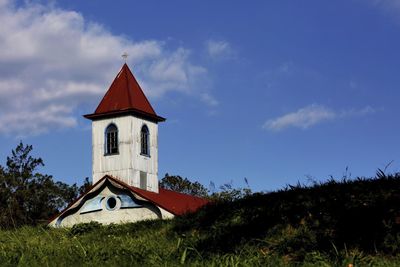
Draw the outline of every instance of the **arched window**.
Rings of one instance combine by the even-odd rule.
[[[118,129],[115,124],[111,124],[106,128],[105,137],[105,154],[108,155],[113,154],[117,154],[118,152]]]
[[[150,156],[150,152],[149,148],[150,146],[149,141],[150,143],[149,136],[149,131],[147,126],[145,125],[143,125],[141,129],[141,154],[143,155]]]

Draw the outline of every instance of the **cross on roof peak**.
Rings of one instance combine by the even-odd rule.
[[[125,64],[126,63],[128,56],[129,56],[127,52],[125,52],[120,56],[125,60]]]

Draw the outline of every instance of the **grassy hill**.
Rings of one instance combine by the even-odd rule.
[[[102,226],[95,223],[78,225],[70,229],[48,229],[44,227],[25,227],[17,229],[0,231],[0,265],[5,266],[38,266],[114,265],[127,266],[174,266],[178,265],[203,266],[338,266],[400,266],[400,174],[385,176],[381,171],[375,179],[343,180],[339,182],[332,180],[322,184],[316,183],[311,187],[297,186],[289,186],[284,190],[268,193],[257,193],[240,200],[229,202],[221,202],[205,207],[196,213],[166,221],[149,221],[131,224]]]

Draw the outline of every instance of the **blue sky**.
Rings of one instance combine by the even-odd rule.
[[[168,119],[159,125],[159,178],[167,172],[197,180],[208,187],[211,180],[217,185],[233,182],[233,186],[244,186],[243,177],[247,178],[254,191],[279,189],[287,184],[306,183],[311,179],[324,181],[331,176],[341,178],[347,166],[352,177],[373,175],[378,168],[383,169],[390,161],[389,172],[400,171],[398,106],[400,77],[400,2],[395,0],[297,1],[253,1],[251,5],[242,1],[120,1],[116,4],[110,1],[22,1],[0,0],[0,157],[3,161],[20,140],[34,146],[34,153],[44,159],[46,166],[40,171],[53,175],[55,179],[70,183],[81,183],[85,176],[91,176],[91,142],[90,121],[83,119],[81,115],[93,112],[123,63],[120,55],[125,51],[129,53],[128,63],[158,114]]]

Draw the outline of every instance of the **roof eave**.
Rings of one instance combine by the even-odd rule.
[[[97,113],[82,115],[86,118],[93,121],[102,119],[106,118],[117,117],[128,115],[133,115],[139,117],[144,118],[157,123],[160,122],[164,122],[166,119],[160,116],[154,114],[150,114],[136,109],[126,109],[128,110],[123,110],[113,111],[102,113]]]
[[[130,186],[124,182],[113,177],[108,175],[106,175],[105,178],[107,178],[123,186],[128,189],[133,193],[138,195],[143,198],[157,206],[160,207],[169,212],[175,216],[179,216],[180,214],[175,211],[174,210],[167,207],[166,206],[156,202],[151,199],[147,198],[149,197],[143,194],[136,188],[132,186]]]

